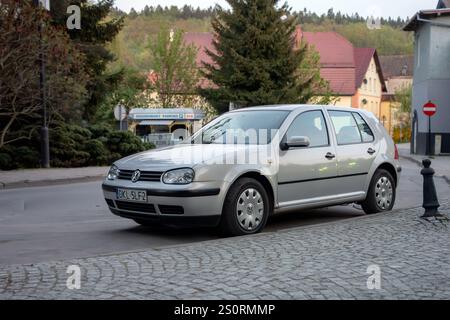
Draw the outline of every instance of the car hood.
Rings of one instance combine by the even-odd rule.
[[[173,168],[188,167],[192,167],[196,165],[206,163],[215,159],[219,162],[225,155],[229,157],[234,154],[240,154],[244,151],[250,152],[257,151],[258,146],[254,145],[245,145],[201,144],[179,144],[181,145],[172,146],[160,149],[156,149],[143,152],[129,156],[120,160],[115,163],[120,169],[129,170],[158,170],[165,171]]]

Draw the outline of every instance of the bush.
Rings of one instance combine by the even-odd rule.
[[[55,127],[50,129],[50,155],[52,167],[78,167],[89,166],[108,165],[117,160],[126,156],[136,153],[154,148],[152,144],[144,143],[131,132],[122,132],[116,131],[107,126],[96,125],[85,128],[75,125],[69,125],[65,123],[60,123]],[[8,145],[0,150],[0,169],[4,170],[8,170],[20,168],[32,168],[39,167],[40,153],[40,144],[38,140],[28,141],[28,145]]]
[[[20,146],[14,150],[14,152],[12,156],[14,160],[18,167],[23,168],[34,168],[39,167],[40,163],[40,155],[38,151],[33,148],[32,148],[25,146]]]
[[[393,139],[395,143],[406,143],[411,141],[411,128],[408,126],[404,126],[401,131],[400,128],[401,127],[395,127],[393,133]]]
[[[0,154],[0,170],[8,170],[20,168],[34,168],[39,167],[40,161],[40,155],[38,151],[34,148],[27,146],[20,146],[6,145],[2,150]]]
[[[84,151],[90,155],[89,164],[90,165],[107,165],[110,161],[110,153],[109,151],[103,143],[99,140],[88,140],[84,145]]]
[[[12,158],[8,153],[0,153],[0,170],[9,170],[14,168],[14,166]]]
[[[109,134],[107,144],[108,147],[111,152],[119,154],[123,157],[150,149],[154,148],[153,144],[143,143],[140,138],[136,137],[133,133],[126,131],[114,131]]]
[[[85,152],[83,147],[86,140],[89,140],[92,134],[90,131],[79,126],[62,124],[60,126],[50,130],[50,150],[51,166],[56,167],[79,167],[88,165],[90,157],[89,153]]]
[[[92,134],[92,138],[95,139],[107,139],[108,135],[110,134],[112,130],[111,127],[104,125],[92,125],[94,126],[90,126],[87,128]]]

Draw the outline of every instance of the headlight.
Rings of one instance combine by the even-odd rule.
[[[181,185],[186,184],[190,184],[194,179],[194,172],[192,169],[188,168],[184,168],[182,169],[178,169],[169,171],[165,173],[164,174],[162,178],[163,183],[168,184],[177,184]]]
[[[116,167],[118,166],[113,165],[110,169],[108,173],[107,178],[109,180],[114,180],[118,177],[120,170]]]

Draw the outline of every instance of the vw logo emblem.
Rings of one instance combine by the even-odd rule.
[[[133,174],[131,178],[131,181],[134,183],[138,181],[141,175],[141,174],[140,170],[136,170]]]

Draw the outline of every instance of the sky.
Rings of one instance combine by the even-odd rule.
[[[439,0],[346,0],[287,0],[288,4],[295,10],[302,10],[306,7],[310,11],[320,14],[327,12],[329,8],[333,8],[335,12],[340,11],[348,14],[357,13],[363,16],[389,17],[390,16],[395,18],[399,16],[403,18],[412,17],[417,11],[425,9],[435,9]],[[165,6],[176,5],[181,8],[185,4],[203,8],[213,6],[217,3],[226,7],[226,0],[131,0],[115,0],[115,5],[124,11],[128,12],[133,7],[138,11],[145,7],[145,5],[154,6],[158,5]]]

